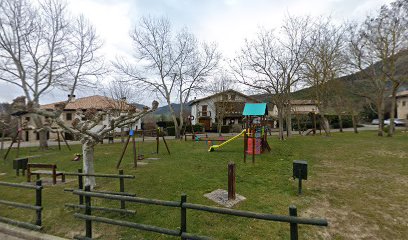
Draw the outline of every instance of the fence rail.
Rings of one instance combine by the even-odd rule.
[[[3,186],[17,188],[34,189],[36,193],[35,201],[35,205],[33,205],[17,202],[2,200],[0,200],[0,204],[3,205],[32,210],[36,211],[36,220],[35,224],[20,221],[4,217],[0,217],[0,222],[2,222],[34,230],[42,230],[42,209],[43,211],[42,202],[42,190],[43,188],[41,180],[37,180],[35,186],[24,184],[13,183],[5,182],[0,182],[0,186]]]
[[[98,222],[115,225],[127,227],[174,236],[178,236],[182,239],[210,239],[209,237],[196,235],[187,233],[187,209],[234,216],[271,221],[290,223],[290,236],[291,240],[295,240],[298,239],[298,224],[321,226],[328,226],[327,219],[303,218],[297,216],[297,210],[295,206],[291,205],[289,208],[289,216],[285,215],[278,215],[254,212],[209,206],[191,203],[187,203],[187,196],[182,193],[180,201],[169,201],[127,196],[111,195],[100,193],[90,192],[89,186],[86,186],[85,191],[79,190],[73,191],[73,194],[85,197],[85,214],[74,214],[75,217],[85,220],[85,236],[76,236],[76,239],[92,239],[92,222]],[[180,229],[178,230],[164,228],[156,226],[143,224],[120,220],[111,219],[92,215],[91,197],[130,202],[180,208]]]
[[[78,169],[76,173],[74,172],[68,172],[64,173],[65,175],[72,176],[77,176],[78,178],[78,190],[83,190],[84,188],[84,181],[83,177],[89,177],[110,178],[114,178],[119,179],[119,192],[109,191],[95,191],[92,193],[99,193],[112,195],[135,196],[135,194],[125,192],[125,184],[124,179],[133,179],[136,177],[133,175],[125,175],[123,170],[121,168],[118,172],[118,174],[91,174],[83,173],[83,169]],[[126,211],[125,201],[121,201],[120,203],[120,207],[123,211],[124,212],[131,213],[134,211]],[[79,195],[79,205],[83,205],[84,201],[83,196]],[[69,192],[74,192],[75,190],[71,188],[67,188],[63,190]],[[68,204],[64,206],[78,208],[76,205]],[[102,210],[105,208],[101,208],[97,210]]]

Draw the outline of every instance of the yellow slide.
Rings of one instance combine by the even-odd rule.
[[[231,142],[238,138],[242,135],[246,133],[246,132],[245,128],[242,132],[228,140],[218,145],[214,145],[210,147],[208,151],[210,152],[215,151],[215,149],[219,148],[229,143],[230,142]]]

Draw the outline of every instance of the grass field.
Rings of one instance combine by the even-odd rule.
[[[237,165],[237,192],[248,199],[233,207],[237,209],[276,214],[288,214],[288,205],[295,204],[298,208],[298,216],[328,218],[329,228],[305,226],[299,228],[300,239],[404,239],[408,234],[408,209],[406,205],[408,182],[408,133],[398,133],[393,138],[378,138],[375,132],[363,132],[359,134],[347,133],[335,133],[332,137],[314,136],[307,137],[295,136],[285,141],[281,142],[274,138],[269,139],[273,152],[257,156],[255,165],[249,161],[243,164],[242,147],[242,139],[236,141],[219,151],[209,153],[204,142],[168,141],[172,154],[168,156],[162,144],[159,156],[150,153],[155,151],[155,142],[145,142],[142,147],[144,155],[161,158],[132,169],[131,148],[122,163],[125,173],[137,176],[132,180],[125,180],[126,191],[135,193],[141,197],[180,201],[180,193],[187,193],[188,202],[218,206],[202,195],[219,188],[227,189],[227,162],[234,161]],[[246,219],[192,211],[188,212],[188,231],[218,239],[289,239],[289,224]],[[47,186],[43,192],[44,205],[43,224],[45,232],[56,235],[69,238],[84,231],[84,222],[73,218],[73,210],[64,207],[64,203],[77,203],[78,197],[62,190],[67,187],[76,188],[76,178],[67,177],[67,183],[54,186]],[[179,227],[179,209],[133,204],[126,204],[129,208],[137,211],[136,215],[125,217],[118,214],[97,214],[103,216],[176,229]],[[80,152],[80,146],[74,146],[72,151],[54,149],[42,152],[34,148],[21,149],[21,156],[43,155],[30,161],[34,162],[56,163],[60,171],[74,171],[81,167],[81,163],[71,161],[75,152]],[[167,236],[97,223],[93,233],[101,239],[174,239]],[[115,166],[121,150],[121,143],[110,145],[98,145],[95,151],[95,161],[96,171],[100,173],[117,173]],[[297,182],[291,178],[292,161],[297,159],[307,160],[309,164],[309,179],[303,183],[303,196],[297,196]],[[34,197],[33,191],[0,187],[1,199],[33,203]],[[17,177],[12,169],[12,161],[0,162],[0,181],[17,182],[25,182],[24,176]],[[8,207],[1,206],[0,216],[10,217],[22,220],[30,219],[34,221],[34,214]],[[118,190],[118,180],[97,179],[97,190]],[[118,207],[120,202],[95,199],[92,205]],[[13,151],[10,156],[16,156]]]

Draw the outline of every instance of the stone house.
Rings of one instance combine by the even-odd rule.
[[[103,96],[95,95],[96,96],[91,96],[75,99],[75,95],[66,106],[60,117],[66,124],[71,125],[76,116],[75,115],[78,110],[84,112],[90,109],[94,109],[98,111],[114,110],[115,114],[121,114],[131,109],[136,109],[136,111],[142,111],[127,103],[126,100],[115,100],[111,98]],[[39,140],[38,134],[35,130],[35,124],[33,120],[33,114],[26,113],[26,114],[20,116],[21,118],[23,132],[22,133],[22,140],[27,141],[32,141]],[[59,129],[56,124],[52,124],[51,127],[54,131],[48,132],[47,138],[52,139],[58,139],[57,132],[55,132]],[[41,108],[52,112],[61,102],[49,103],[41,106]],[[101,123],[100,123],[92,129],[100,129],[103,125],[107,125],[112,115],[106,115]],[[64,138],[68,140],[74,140],[72,135],[70,133],[64,132]],[[42,117],[43,122],[49,126],[50,123],[46,117]],[[141,120],[135,125],[140,129],[141,127]],[[120,132],[120,129],[116,129],[115,132]]]

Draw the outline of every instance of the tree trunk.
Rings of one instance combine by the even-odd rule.
[[[44,149],[43,150],[48,148],[47,132],[49,132],[45,129],[41,129],[38,131],[39,137],[39,139],[40,149]]]
[[[292,121],[291,106],[290,101],[287,105],[286,112],[286,133],[287,137],[291,137],[292,135]]]
[[[396,103],[396,93],[398,88],[398,84],[397,87],[393,86],[392,93],[391,103],[390,118],[390,123],[388,132],[387,136],[390,137],[392,137],[394,133],[395,127],[395,123],[394,123]]]
[[[4,147],[4,143],[5,133],[6,131],[4,126],[2,132],[1,145],[0,150],[3,151]]]
[[[84,173],[89,174],[93,174],[95,173],[94,164],[94,150],[95,142],[91,140],[85,140],[82,145],[83,159],[83,165]],[[85,177],[85,186],[90,186],[92,190],[96,185],[95,177]]]
[[[358,133],[357,123],[356,116],[353,112],[352,117],[352,123],[354,131],[354,133]]]
[[[330,136],[330,128],[328,120],[324,115],[321,115],[320,121],[321,125],[321,127],[323,127],[324,132],[325,130],[325,135],[328,136]]]
[[[223,120],[217,122],[217,130],[220,137],[222,134],[222,128],[223,122],[221,121]]]
[[[278,109],[278,115],[279,131],[279,138],[280,140],[284,140],[284,130],[283,126],[284,122],[283,112],[281,111],[284,109],[280,108],[282,109]]]
[[[384,120],[384,111],[383,113],[384,105],[382,101],[381,103],[377,104],[377,109],[379,124],[378,132],[377,135],[379,136],[383,136]]]
[[[125,141],[125,137],[124,134],[125,136],[124,132],[124,128],[122,127],[120,128],[121,132],[121,143],[124,143]]]
[[[181,138],[180,133],[180,129],[179,124],[178,124],[176,115],[174,111],[173,107],[172,107],[170,102],[168,102],[168,106],[174,123],[175,131],[175,137],[176,139],[180,139]]]
[[[339,123],[339,131],[342,132],[343,132],[343,123],[341,114],[338,115]]]
[[[47,131],[44,127],[42,120],[40,116],[36,116],[34,117],[33,118],[34,122],[36,126],[37,132],[39,135],[39,141],[40,149],[44,149],[43,150],[48,148]]]

